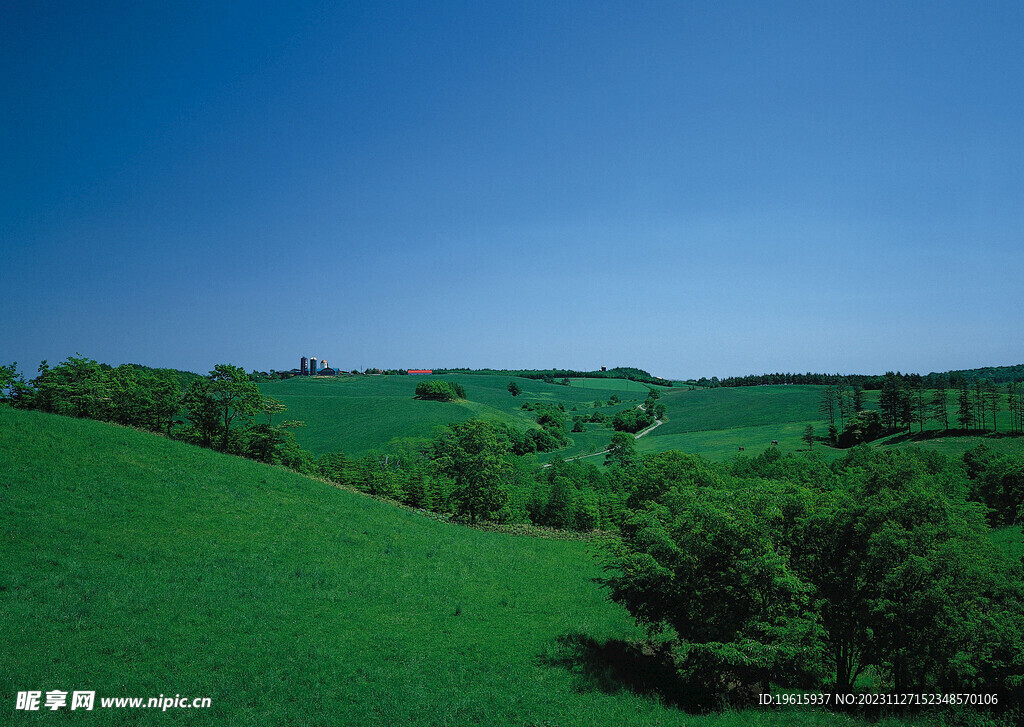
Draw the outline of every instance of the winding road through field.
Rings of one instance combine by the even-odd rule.
[[[638,439],[646,435],[665,422],[658,418],[654,423],[634,435],[634,439]],[[589,457],[599,456],[607,453],[611,450],[606,449],[598,452],[576,456],[568,458],[563,461],[573,461]],[[644,404],[639,404],[635,407],[641,410],[645,410]],[[542,465],[542,468],[551,467],[550,463]]]

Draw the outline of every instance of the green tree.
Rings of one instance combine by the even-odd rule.
[[[17,362],[11,364],[0,366],[0,402],[9,401],[13,395],[15,384],[19,377],[17,370]]]
[[[483,420],[471,419],[465,422],[450,425],[433,444],[433,461],[436,471],[453,482],[451,497],[457,513],[474,522],[480,519],[494,519],[508,500],[513,468],[510,450],[506,441],[499,437],[496,425]]]
[[[863,387],[856,383],[852,388],[852,409],[854,414],[861,412],[864,408],[864,400]]]
[[[573,483],[565,476],[556,476],[552,481],[547,504],[544,515],[544,524],[554,527],[564,529],[572,528],[575,523],[574,517],[576,489]]]
[[[823,414],[830,426],[835,426],[837,398],[837,391],[835,385],[829,385],[824,390],[820,399],[818,409],[819,413]]]
[[[964,383],[960,388],[958,400],[957,420],[963,429],[970,430],[976,420],[974,406],[968,386]]]
[[[93,360],[79,356],[71,357],[51,369],[44,360],[40,365],[38,377],[32,381],[35,392],[32,398],[32,407],[48,412],[106,421],[110,419],[111,407],[109,376],[110,367],[102,365]]]
[[[863,669],[873,665],[888,675],[889,687],[897,691],[924,691],[961,688],[974,683],[992,652],[991,638],[1006,645],[1018,639],[1022,620],[1021,602],[1000,570],[1003,562],[991,544],[979,508],[961,499],[946,472],[931,473],[932,466],[912,452],[871,453],[863,450],[852,455],[842,467],[842,486],[823,494],[824,498],[796,524],[790,540],[792,561],[797,572],[813,585],[830,652],[834,657],[837,689],[850,689]]]
[[[1000,410],[1000,397],[998,389],[993,381],[987,379],[982,386],[982,394],[985,407],[991,414],[993,426],[993,432],[998,432],[997,417]]]
[[[209,394],[219,409],[223,426],[221,446],[221,451],[227,451],[231,425],[237,419],[248,419],[258,412],[263,403],[263,399],[256,384],[252,382],[243,368],[229,364],[217,364],[209,374],[210,387]]]
[[[882,383],[879,399],[879,408],[881,412],[883,422],[890,431],[896,429],[898,425],[906,425],[909,431],[913,416],[910,396],[903,378],[898,372],[894,373],[890,371],[886,373]]]
[[[802,440],[808,445],[809,450],[813,449],[813,445],[815,440],[815,433],[813,425],[808,424],[805,428],[804,432],[802,436]]]
[[[944,379],[940,379],[936,384],[936,388],[933,390],[930,402],[930,412],[931,418],[942,423],[944,430],[949,430],[948,397]]]
[[[627,517],[621,528],[621,538],[610,540],[602,551],[605,568],[611,575],[603,580],[612,600],[623,605],[649,632],[669,635],[680,670],[713,682],[767,683],[771,681],[793,683],[821,673],[824,662],[823,638],[812,603],[810,586],[796,573],[779,542],[789,520],[812,498],[806,494],[790,494],[767,484],[740,490],[678,486],[668,491],[663,502],[648,502]]]
[[[613,434],[606,455],[605,464],[626,468],[636,464],[635,438],[631,434],[620,431]]]
[[[196,381],[190,385],[183,398],[183,403],[191,428],[188,432],[194,432],[194,436],[202,447],[212,448],[214,438],[218,436],[221,428],[220,409],[212,393],[212,383],[207,377]]]
[[[513,397],[517,397],[522,391],[522,387],[518,383],[513,381],[508,384],[507,390],[511,393]]]
[[[228,451],[232,436],[232,424],[238,420],[247,421],[260,410],[263,400],[257,385],[250,380],[244,369],[230,364],[217,364],[207,377],[193,383],[186,394],[183,403],[188,413],[188,417],[196,431],[203,446],[211,447],[214,439],[220,438],[220,451]]]

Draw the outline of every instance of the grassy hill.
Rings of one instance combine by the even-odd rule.
[[[562,403],[569,421],[575,416],[593,413],[595,400],[605,404],[600,410],[610,419],[616,411],[638,404],[650,388],[636,382],[619,379],[573,379],[571,387],[515,377],[524,392],[515,398],[506,389],[513,377],[491,374],[451,374],[437,377],[399,376],[365,376],[334,378],[298,378],[260,384],[262,392],[283,401],[288,408],[285,418],[306,421],[306,426],[295,431],[300,444],[316,454],[335,450],[356,456],[372,449],[382,449],[395,437],[429,437],[436,426],[480,416],[524,428],[536,426],[534,413],[521,409],[524,402]],[[824,387],[805,385],[694,389],[683,386],[656,389],[667,408],[665,423],[637,442],[638,452],[645,453],[677,449],[717,460],[732,458],[741,448],[754,455],[778,440],[781,451],[805,451],[802,436],[808,423],[814,427],[821,443],[814,448],[825,457],[842,456],[843,452],[823,446],[828,426],[817,409]],[[981,442],[999,451],[1024,451],[1024,438],[943,432],[931,421],[922,435],[899,435],[875,442],[873,446],[924,446],[955,456]],[[607,446],[613,430],[600,424],[587,423],[584,432],[571,434],[571,446],[538,457],[541,462],[599,452]],[[426,377],[459,382],[466,390],[468,399],[455,402],[420,401],[414,398],[415,385]],[[876,408],[878,391],[865,391],[865,407]],[[1008,430],[1008,414],[1001,412],[1000,432]],[[605,405],[613,393],[623,401],[617,406]],[[949,406],[951,421],[956,417],[952,395]]]
[[[730,714],[699,719],[663,705],[656,692],[627,688],[611,676],[617,668],[643,669],[628,642],[641,636],[623,610],[607,602],[592,579],[600,573],[581,542],[519,538],[449,525],[278,469],[115,426],[0,407],[0,520],[5,564],[0,573],[0,690],[8,704],[5,724],[36,724],[39,714],[11,710],[18,690],[95,690],[98,702],[89,724],[348,725],[447,725],[792,724],[850,724],[846,718],[789,711]],[[176,694],[212,699],[210,710],[168,710],[155,720],[144,710],[99,708],[101,697],[151,697]]]
[[[605,386],[599,389],[549,384],[539,380],[514,378],[524,391],[515,398],[506,390],[513,377],[494,375],[449,374],[441,376],[401,376],[301,377],[259,384],[262,392],[283,402],[288,408],[284,418],[304,421],[307,425],[296,430],[297,442],[317,455],[332,451],[342,451],[350,455],[358,455],[375,448],[383,448],[394,437],[429,437],[437,426],[479,417],[505,422],[523,429],[537,426],[534,413],[521,409],[525,402],[563,403],[569,411],[591,405],[595,399],[607,400],[614,393],[625,399],[641,401],[646,394],[635,390],[617,389]],[[417,383],[432,379],[458,382],[465,388],[468,399],[454,402],[422,401],[414,398]],[[611,432],[603,429],[602,444],[610,438]],[[606,408],[604,412],[610,416],[618,409]]]

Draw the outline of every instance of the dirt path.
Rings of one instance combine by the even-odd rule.
[[[664,423],[663,420],[658,419],[652,424],[634,435],[634,440],[638,439],[646,435]],[[611,450],[606,449],[599,452],[575,456],[568,458],[563,461],[573,461],[606,454]],[[645,410],[644,404],[640,404],[635,408]],[[542,468],[551,467],[551,463],[542,465]]]

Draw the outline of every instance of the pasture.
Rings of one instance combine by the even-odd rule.
[[[515,537],[454,526],[286,471],[116,426],[0,407],[0,522],[6,564],[0,572],[0,688],[8,701],[6,724],[38,724],[41,715],[12,709],[16,691],[92,690],[101,698],[176,695],[211,698],[211,709],[169,710],[156,717],[133,709],[94,709],[88,724],[358,725],[842,725],[861,724],[845,716],[797,709],[758,710],[694,717],[666,704],[667,695],[643,684],[644,659],[635,645],[642,635],[622,609],[608,602],[593,579],[601,574],[584,542]]]
[[[594,399],[605,400],[617,392],[624,400],[628,392],[612,389],[592,390],[546,383],[538,380],[496,375],[451,374],[438,376],[395,376],[301,377],[260,384],[261,393],[284,402],[288,409],[278,421],[289,419],[303,421],[305,426],[294,430],[299,444],[316,455],[338,450],[356,456],[373,449],[384,449],[393,438],[430,437],[437,426],[479,417],[506,423],[521,429],[537,427],[535,413],[521,409],[524,402],[563,404],[570,420],[574,414],[591,411]],[[454,381],[465,387],[467,399],[453,402],[423,401],[414,398],[416,383],[432,379]],[[524,390],[514,398],[506,387],[514,379]],[[634,401],[622,406],[631,406],[645,397],[645,393],[628,393]],[[611,417],[618,408],[606,407],[601,410]]]
[[[289,410],[280,418],[305,421],[305,426],[294,430],[299,443],[316,455],[337,450],[356,457],[372,449],[384,450],[393,438],[430,437],[437,426],[481,416],[523,429],[537,426],[535,413],[521,409],[524,402],[562,404],[571,428],[573,417],[600,411],[609,419],[620,409],[636,406],[646,395],[649,387],[632,381],[607,379],[573,379],[570,387],[537,380],[489,374],[455,374],[432,377],[408,376],[363,376],[328,378],[298,378],[261,384],[261,392],[283,401]],[[781,451],[807,450],[802,438],[806,425],[813,425],[817,439],[814,450],[827,459],[844,453],[826,446],[827,423],[818,409],[824,387],[796,385],[697,389],[682,386],[656,389],[667,411],[664,424],[636,442],[639,453],[678,449],[720,461],[735,456],[742,445],[746,454],[757,454],[776,440]],[[890,436],[871,444],[876,447],[923,446],[956,456],[981,442],[998,451],[1024,452],[1024,437],[1004,435],[1010,425],[1005,410],[999,417],[1000,434],[969,434],[943,431],[935,421],[927,423],[924,434]],[[541,463],[603,451],[610,440],[613,430],[601,424],[587,422],[582,433],[570,433],[571,444],[564,449],[538,456]],[[456,381],[466,389],[467,399],[454,402],[420,401],[413,397],[417,381],[427,378]],[[865,391],[865,408],[877,408],[878,391]],[[506,389],[514,379],[524,391],[515,398]],[[955,396],[950,393],[948,409],[951,423],[955,425]],[[615,393],[623,402],[609,407],[607,399]],[[594,401],[603,405],[595,410]]]

